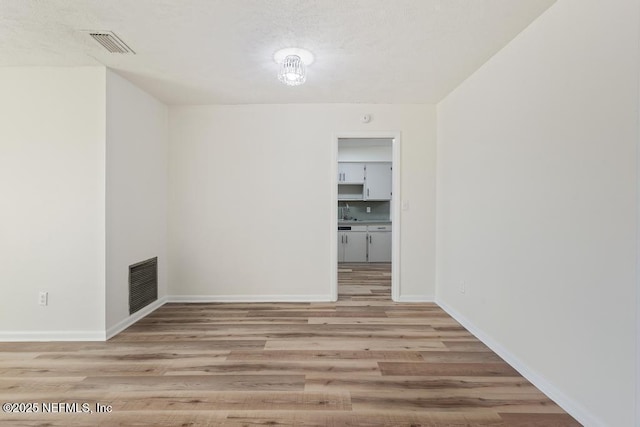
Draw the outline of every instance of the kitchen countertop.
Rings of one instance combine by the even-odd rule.
[[[393,222],[390,220],[356,220],[358,221],[350,220],[338,220],[338,225],[358,225],[385,224],[390,224]]]

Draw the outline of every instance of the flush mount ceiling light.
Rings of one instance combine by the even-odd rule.
[[[274,55],[275,62],[279,64],[278,79],[283,83],[289,86],[297,86],[303,84],[306,80],[306,66],[310,65],[313,61],[313,55],[307,50],[296,48],[288,48],[277,51]]]

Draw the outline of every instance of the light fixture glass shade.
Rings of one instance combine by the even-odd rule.
[[[279,66],[278,79],[283,83],[290,86],[295,86],[303,84],[306,80],[306,70],[305,65],[298,55],[287,55]]]

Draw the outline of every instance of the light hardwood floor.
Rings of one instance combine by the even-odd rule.
[[[0,424],[13,426],[30,425],[67,426],[83,425],[234,426],[575,426],[579,424],[434,304],[402,304],[390,302],[390,265],[341,264],[339,269],[340,297],[338,303],[167,304],[106,343],[0,343],[0,402],[36,402],[42,412],[42,402],[88,403],[94,413],[0,414]],[[112,405],[111,413],[95,413],[95,404]]]

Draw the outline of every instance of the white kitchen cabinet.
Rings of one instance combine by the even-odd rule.
[[[366,163],[366,175],[364,193],[364,200],[391,200],[392,196],[392,164],[389,162],[380,162],[378,163]]]
[[[344,242],[344,232],[338,231],[337,247],[338,249],[338,262],[344,262],[345,245]]]
[[[367,262],[367,252],[368,236],[366,231],[366,227],[352,227],[358,229],[355,231],[338,231],[338,262]]]
[[[350,231],[345,233],[345,237],[346,243],[345,247],[344,262],[367,262],[367,232]]]
[[[356,184],[360,184],[364,183],[365,179],[365,164],[360,162],[339,162],[338,165],[338,183]]]
[[[368,233],[367,240],[368,262],[391,262],[392,254],[392,235],[391,231],[369,231]]]
[[[391,200],[392,196],[392,162],[338,162],[338,196],[339,200]]]
[[[392,228],[390,224],[376,224],[378,225],[358,226],[347,226],[348,230],[339,230],[337,243],[338,247],[338,262],[391,262],[392,254]]]

